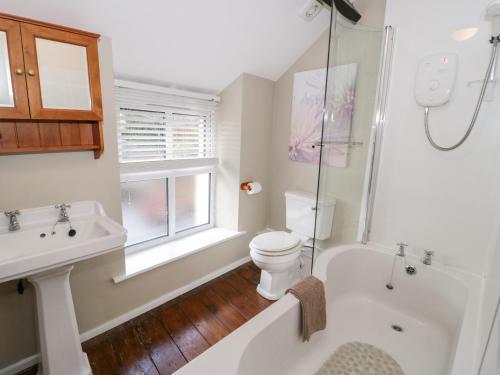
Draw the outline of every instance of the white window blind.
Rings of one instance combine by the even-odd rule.
[[[210,158],[215,157],[215,113],[216,103],[212,101],[142,90],[120,87],[116,87],[118,140],[119,156],[121,163],[167,160]]]

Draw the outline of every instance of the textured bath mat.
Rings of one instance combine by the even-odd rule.
[[[339,347],[337,351],[328,359],[318,371],[315,375],[405,375],[402,369],[394,359],[382,350],[368,344],[357,342],[350,342]]]

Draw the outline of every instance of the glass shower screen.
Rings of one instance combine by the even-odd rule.
[[[372,168],[375,154],[374,149],[380,117],[380,99],[382,86],[380,80],[384,70],[381,67],[382,55],[387,28],[354,25],[334,12],[331,28],[326,90],[325,95],[325,110],[321,141],[316,147],[321,149],[318,183],[318,201],[335,200],[335,208],[331,236],[326,240],[314,240],[314,259],[324,250],[330,246],[361,241],[365,227],[366,211],[370,204],[368,194],[372,180]],[[320,211],[322,207],[318,207],[316,218],[316,234],[322,225]]]

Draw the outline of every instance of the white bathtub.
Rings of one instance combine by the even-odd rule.
[[[392,356],[408,375],[474,375],[477,324],[480,301],[481,280],[477,277],[438,265],[428,267],[412,257],[407,261],[417,267],[417,275],[410,276],[405,273],[401,258],[396,265],[393,291],[386,288],[394,256],[378,246],[354,244],[331,248],[321,254],[316,263],[314,275],[325,281],[327,302],[327,329],[312,336],[311,342],[303,343],[300,334],[300,307],[297,299],[291,295],[285,296],[181,369],[176,374],[181,375],[218,374],[245,375],[314,374],[338,347],[346,342],[359,341],[377,346]],[[405,331],[397,332],[390,327],[395,324],[401,326]]]

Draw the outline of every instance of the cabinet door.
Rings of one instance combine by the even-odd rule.
[[[80,34],[23,23],[21,26],[30,110],[32,119],[71,120],[102,120],[102,105],[97,45],[97,39]]]
[[[26,87],[20,25],[18,22],[0,18],[0,119],[26,119],[30,117]]]

